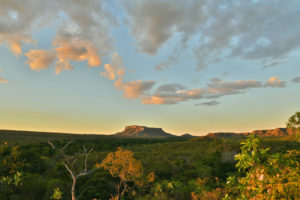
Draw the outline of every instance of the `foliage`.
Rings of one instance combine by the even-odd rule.
[[[299,143],[300,141],[300,112],[296,112],[294,115],[289,118],[287,124],[287,128],[290,128],[296,131],[296,136]]]
[[[130,187],[130,181],[135,185],[140,187],[144,185],[148,182],[154,182],[154,172],[148,174],[146,178],[143,173],[143,168],[141,162],[135,159],[132,152],[128,150],[124,150],[119,147],[117,151],[109,153],[107,157],[102,161],[101,165],[105,170],[109,170],[110,174],[114,177],[118,177],[120,180],[119,184],[116,185],[117,193],[112,199],[119,199],[122,195],[123,197],[126,192],[130,195],[134,194],[133,187]]]
[[[215,200],[222,199],[223,196],[224,198],[225,192],[222,186],[219,182],[219,180],[217,177],[215,178],[217,185],[216,183],[216,187],[214,189],[210,189],[207,185],[208,181],[208,178],[203,178],[205,179],[198,178],[195,182],[196,186],[196,191],[192,192],[191,195],[191,200]]]
[[[18,170],[16,173],[9,176],[2,177],[0,181],[1,184],[12,185],[16,187],[19,187],[21,185],[22,179],[22,172],[18,172]]]
[[[229,176],[227,184],[228,193],[224,199],[300,199],[300,194],[299,188],[300,182],[300,165],[299,167],[300,154],[300,150],[290,150],[285,153],[281,153],[269,154],[267,149],[260,148],[260,139],[254,136],[250,136],[246,141],[242,143],[241,153],[236,156],[237,163],[236,166],[239,171],[235,176]]]
[[[61,200],[62,198],[62,196],[63,194],[59,188],[55,188],[51,197],[51,199],[56,200]]]
[[[112,152],[118,151],[117,147],[121,147],[125,151],[130,151],[132,156],[136,161],[136,166],[141,165],[141,178],[126,178],[132,180],[125,183],[131,188],[131,192],[127,192],[119,199],[156,200],[178,200],[196,198],[216,199],[222,198],[225,191],[231,196],[241,194],[237,184],[232,187],[225,187],[228,175],[235,174],[236,180],[243,178],[253,167],[238,171],[235,167],[234,155],[240,152],[240,144],[242,138],[236,139],[192,138],[194,139],[178,138],[124,138],[97,136],[75,137],[66,134],[50,136],[50,134],[44,136],[40,133],[31,133],[30,139],[20,143],[20,137],[10,132],[5,134],[0,133],[0,138],[9,137],[9,143],[5,142],[0,146],[0,180],[4,177],[12,177],[18,172],[22,173],[21,180],[17,187],[13,185],[1,184],[0,191],[0,200],[49,200],[53,194],[55,188],[59,188],[63,194],[62,199],[71,199],[70,189],[72,185],[71,179],[64,165],[64,156],[45,142],[49,137],[56,147],[62,147],[73,137],[72,143],[64,151],[71,163],[74,156],[84,153],[82,146],[94,148],[87,161],[88,169],[93,169],[96,162],[103,161]],[[90,174],[80,177],[76,187],[78,193],[85,191],[80,200],[102,199],[103,200],[111,198],[111,194],[116,194],[116,186],[121,180],[119,176],[112,176],[109,171],[102,168],[99,162],[99,169]],[[287,160],[299,161],[297,155],[291,152],[290,158],[283,158],[287,151],[291,150],[300,151],[300,143],[286,138],[264,138],[256,148],[259,155],[261,147],[271,149],[254,164],[257,168],[263,163],[267,163],[271,155],[281,155],[273,161],[280,167],[291,166],[284,172],[279,170],[280,174],[296,172],[291,161],[289,165]],[[84,171],[85,156],[79,158],[74,167],[77,173]],[[245,163],[253,163],[254,158],[249,160],[244,159]],[[281,182],[283,182],[287,175],[283,175]],[[252,153],[245,149],[245,153]],[[297,178],[296,174],[292,175]]]

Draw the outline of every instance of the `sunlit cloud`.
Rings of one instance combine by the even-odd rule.
[[[114,52],[111,56],[111,62],[108,64],[106,64],[104,65],[105,71],[100,74],[105,77],[106,77],[111,80],[115,80],[117,78],[115,77],[120,77],[124,76],[125,72],[125,67],[124,67],[122,59],[118,52]]]
[[[198,64],[192,68],[203,69],[212,63],[221,62],[223,58],[234,58],[258,61],[266,67],[271,67],[285,63],[284,59],[300,47],[300,22],[299,1],[295,0],[286,1],[283,6],[280,0],[270,1],[228,1],[222,2],[215,0],[208,1],[202,0],[190,0],[186,1],[178,0],[128,0],[118,4],[124,15],[116,17],[114,9],[109,8],[110,1],[100,1],[96,0],[84,1],[61,0],[45,1],[30,0],[26,1],[12,0],[1,2],[0,13],[0,43],[5,45],[17,56],[21,55],[25,49],[30,49],[25,53],[30,69],[37,71],[54,66],[56,75],[66,70],[72,70],[78,62],[84,62],[90,67],[102,66],[102,61],[111,56],[110,60],[103,65],[104,69],[100,74],[104,77],[113,81],[116,88],[124,93],[124,98],[140,99],[143,104],[175,104],[189,100],[206,99],[215,99],[224,96],[239,94],[255,88],[282,88],[286,86],[286,82],[281,80],[277,77],[272,77],[266,82],[251,80],[225,81],[218,78],[211,79],[205,86],[186,87],[180,83],[162,84],[155,91],[154,84],[159,85],[158,81],[145,81],[136,79],[132,81],[124,81],[126,69],[120,54],[116,50],[114,28],[118,27],[119,21],[127,21],[124,25],[134,40],[134,48],[141,52],[155,57],[168,41],[177,43],[174,48],[169,48],[167,59],[156,65],[156,70],[164,70],[180,60],[181,53],[188,48],[193,52],[193,61]],[[42,45],[35,41],[33,36],[36,32],[49,25],[55,27],[53,37],[47,50],[39,49]],[[204,105],[215,104],[214,100],[199,104]],[[291,82],[299,82],[299,77],[295,77]],[[29,44],[24,49],[24,44]],[[2,84],[7,80],[2,79]]]
[[[139,98],[145,95],[145,91],[146,92],[152,88],[155,83],[155,81],[143,81],[139,80],[137,81],[123,82],[123,80],[122,79],[118,79],[115,83],[116,88],[124,92],[124,95],[122,95],[126,98],[129,98],[134,99]]]
[[[57,52],[57,56],[60,61],[66,63],[66,65],[69,65],[69,61],[82,61],[86,60],[88,61],[88,65],[92,67],[96,66],[100,66],[101,62],[100,56],[98,55],[97,50],[94,46],[93,44],[88,41],[81,40],[73,38],[57,38],[53,43],[57,48],[54,50]],[[67,66],[64,68],[68,68]]]
[[[244,93],[253,88],[278,87],[280,88],[285,87],[285,82],[281,81],[278,77],[271,77],[267,82],[263,84],[262,82],[254,80],[223,81],[222,79],[218,78],[212,78],[208,84],[203,88],[187,89],[183,86],[178,84],[169,84],[163,85],[158,88],[154,94],[146,96],[141,98],[143,104],[176,104],[180,102],[191,100],[204,99],[215,99],[219,98],[223,96],[234,95]],[[216,101],[210,101],[194,105],[199,105],[214,106],[220,103]]]
[[[8,84],[9,81],[0,77],[0,84]]]
[[[29,64],[31,69],[37,71],[42,70],[40,69],[45,69],[51,66],[51,65],[54,61],[56,57],[55,53],[50,51],[44,50],[38,50],[34,49],[36,50],[30,50],[26,55],[28,59],[28,60],[25,62]]]
[[[116,26],[117,24],[113,14],[103,5],[108,2],[93,0],[87,2],[79,1],[74,2],[69,0],[61,1],[56,0],[52,1],[43,1],[29,0],[25,2],[16,0],[10,0],[1,2],[0,15],[0,43],[6,44],[11,51],[17,56],[22,55],[22,45],[26,43],[34,43],[38,45],[37,41],[33,41],[33,33],[55,21],[60,24],[53,42],[53,46],[49,48],[56,53],[57,58],[56,69],[56,74],[64,70],[73,68],[69,61],[87,61],[89,66],[97,66],[101,65],[101,57],[106,56],[109,51],[113,49],[112,44],[113,39],[110,35],[108,27]],[[42,61],[35,58],[35,63],[30,63],[31,69],[35,70],[49,67],[49,65],[35,65]],[[57,18],[52,16],[60,16],[60,21],[56,21]],[[32,49],[26,55],[32,55]],[[51,53],[51,59],[54,54]],[[47,57],[49,56],[50,52],[48,52]]]
[[[279,77],[278,77],[274,76],[276,77],[271,77],[267,82],[265,85],[267,87],[285,87],[286,85],[286,83],[285,82],[280,80]]]

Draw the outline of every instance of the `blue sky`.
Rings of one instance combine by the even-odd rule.
[[[62,1],[12,0],[3,2],[0,11],[0,129],[8,129],[86,133],[114,133],[131,124],[161,127],[167,131],[176,134],[189,133],[199,135],[217,131],[246,131],[284,127],[288,117],[299,110],[300,86],[300,25],[300,1],[291,0],[282,5],[282,1],[204,1],[160,0],[104,1],[92,0],[83,2],[67,0]]]

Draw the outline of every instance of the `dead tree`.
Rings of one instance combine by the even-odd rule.
[[[77,154],[72,156],[68,155],[64,151],[71,142],[70,141],[67,143],[61,148],[60,149],[55,146],[49,139],[48,142],[53,149],[58,151],[62,157],[64,166],[72,178],[72,182],[71,193],[72,200],[78,200],[86,190],[89,187],[84,188],[78,196],[77,198],[76,193],[76,184],[79,178],[83,176],[85,176],[92,173],[92,172],[96,170],[96,168],[94,168],[90,170],[88,170],[88,160],[89,156],[93,150],[93,148],[88,149],[87,150],[83,144],[83,152]],[[77,162],[80,158],[84,158],[84,165],[82,170],[78,172],[77,171],[75,166]]]

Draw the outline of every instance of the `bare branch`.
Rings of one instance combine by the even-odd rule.
[[[56,148],[52,142],[51,143],[50,139],[48,139],[48,142],[53,149],[57,149]]]
[[[83,190],[82,191],[78,197],[77,199],[76,196],[76,184],[79,177],[87,175],[91,173],[96,170],[96,168],[92,168],[94,169],[88,171],[88,160],[89,156],[93,150],[93,148],[87,149],[83,144],[83,153],[77,153],[73,156],[66,155],[64,151],[68,146],[68,145],[72,143],[71,141],[70,141],[64,145],[61,149],[58,149],[49,139],[48,142],[52,148],[58,150],[63,157],[64,160],[63,163],[66,169],[71,176],[73,180],[71,191],[72,200],[78,200],[87,189],[89,187],[87,187]],[[76,166],[75,168],[77,161],[83,156],[85,156],[84,160],[84,164],[83,169],[81,172],[77,173],[76,170]]]
[[[83,154],[80,154],[74,157],[72,162],[71,165],[74,166],[78,160],[79,158],[83,156]]]
[[[85,154],[85,172],[87,172],[87,164],[88,158],[90,154],[93,150],[93,148],[90,148],[88,152],[86,150],[84,146],[83,146]]]
[[[73,172],[65,162],[64,161],[64,165],[67,170],[71,176],[73,180],[76,178],[73,173]]]
[[[96,168],[93,169],[88,171],[87,172],[83,171],[77,174],[76,177],[77,178],[82,177],[80,176],[84,176],[90,174],[96,170]]]

